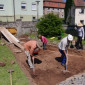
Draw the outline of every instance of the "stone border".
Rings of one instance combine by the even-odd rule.
[[[71,77],[66,79],[66,80],[61,82],[58,84],[55,85],[85,85],[85,73],[80,73],[77,75],[75,75]]]

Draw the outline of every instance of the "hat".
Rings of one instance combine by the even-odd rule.
[[[70,34],[69,33],[67,37],[69,41],[72,41],[73,40],[73,36]]]
[[[78,24],[79,28],[80,27],[84,25],[81,23]]]

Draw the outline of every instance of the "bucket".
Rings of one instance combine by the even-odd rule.
[[[34,52],[32,53],[36,54],[41,50],[38,48],[34,49]]]
[[[7,27],[9,28],[5,28],[13,35],[16,36],[17,34],[17,29],[13,27],[14,28],[10,27]]]

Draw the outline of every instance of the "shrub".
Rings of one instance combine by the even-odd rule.
[[[44,15],[45,16],[41,17],[40,21],[36,24],[36,26],[38,29],[38,33],[48,37],[56,36],[60,35],[63,31],[64,33],[64,29],[62,29],[62,20],[57,16],[52,13],[48,13],[50,14]]]

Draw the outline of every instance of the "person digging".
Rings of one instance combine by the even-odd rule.
[[[34,55],[37,54],[38,54],[38,53],[41,48],[36,40],[31,40],[27,42],[24,44],[24,46],[25,52],[27,56],[28,63],[30,67],[30,68],[33,72],[34,76],[35,75],[34,62]]]
[[[43,50],[47,50],[47,48],[46,48],[48,40],[47,39],[45,36],[40,35],[38,36],[42,43],[43,43],[42,47],[43,45]]]
[[[59,51],[61,54],[62,59],[61,64],[62,65],[65,67],[65,72],[67,72],[68,59],[68,47],[71,41],[73,41],[73,36],[71,34],[67,34],[69,35],[67,36],[60,41],[58,45]]]

